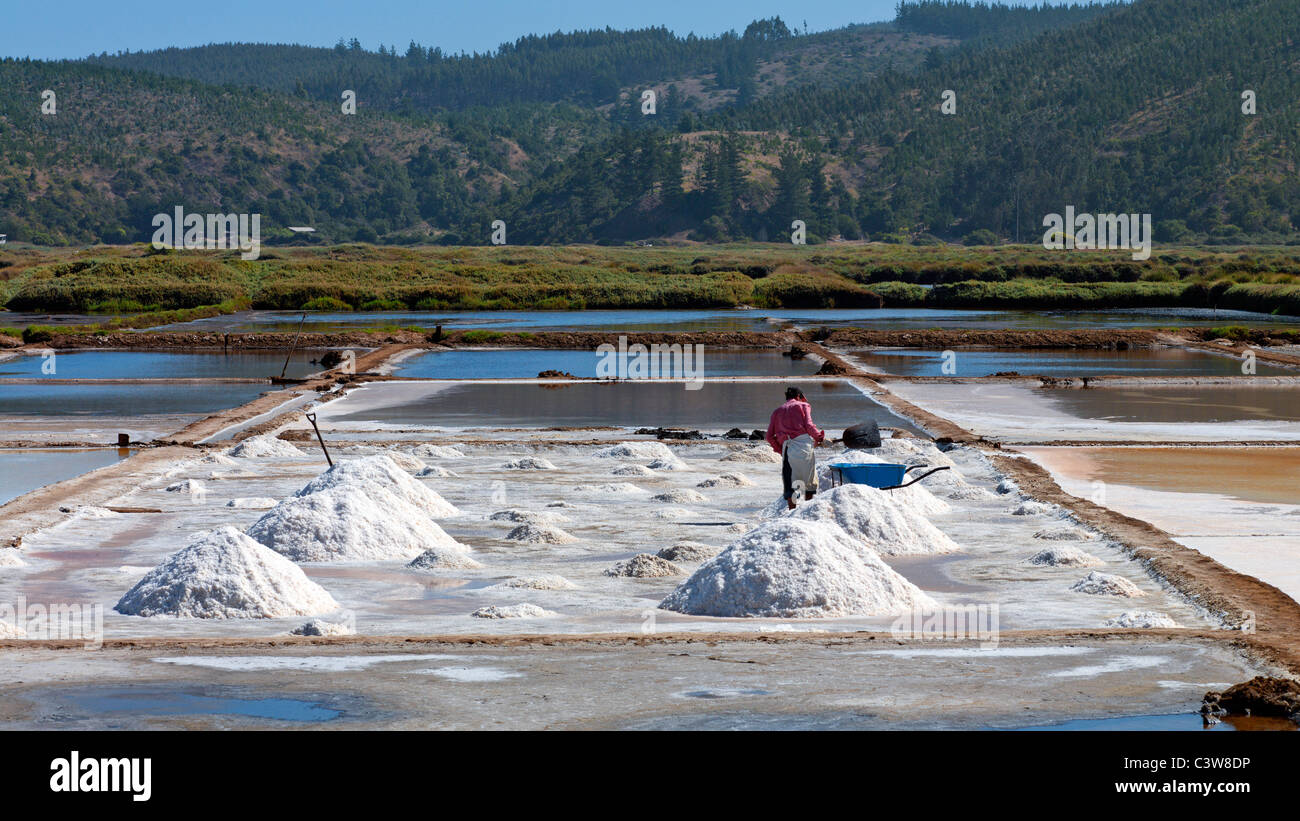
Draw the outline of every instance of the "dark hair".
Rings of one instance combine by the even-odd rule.
[[[788,387],[785,392],[785,396],[787,400],[796,399],[804,399],[805,397],[802,391],[796,387]]]

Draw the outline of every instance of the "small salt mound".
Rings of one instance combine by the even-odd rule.
[[[752,524],[744,522],[737,522],[728,526],[725,530],[727,532],[740,534],[747,533],[753,528]]]
[[[199,462],[203,464],[214,464],[226,466],[231,466],[239,464],[236,460],[222,453],[212,453],[201,458]]]
[[[471,569],[482,568],[482,564],[470,556],[463,547],[455,548],[444,546],[438,546],[426,550],[406,565],[410,569],[426,571],[431,570],[454,569]]]
[[[339,605],[325,590],[309,579],[298,566],[230,526],[196,534],[187,545],[148,573],[121,598],[114,610],[126,615],[204,618],[269,618],[316,615],[338,609]]]
[[[950,500],[964,500],[968,501],[996,499],[998,495],[986,489],[963,482],[962,484],[955,484],[941,485],[938,489],[940,494]]]
[[[1090,541],[1093,537],[1087,532],[1078,528],[1070,527],[1060,527],[1040,530],[1034,533],[1034,538],[1052,541]]]
[[[778,464],[782,461],[781,455],[773,451],[769,446],[737,448],[719,461],[761,464],[763,463]]]
[[[531,577],[514,577],[494,586],[501,588],[540,590],[561,590],[576,589],[577,585],[562,576],[545,574]]]
[[[239,458],[302,458],[304,453],[290,443],[269,435],[259,435],[243,440],[225,453],[229,456]]]
[[[730,472],[721,474],[713,478],[707,479],[697,484],[697,487],[707,488],[720,487],[740,487],[753,486],[754,482],[742,474],[737,472]]]
[[[1071,546],[1057,546],[1041,550],[1028,559],[1029,563],[1042,566],[1063,566],[1086,567],[1102,565],[1104,561],[1078,548]]]
[[[629,483],[607,483],[593,485],[589,484],[577,485],[571,489],[576,493],[609,495],[618,496],[632,496],[649,494],[649,491]]]
[[[653,471],[681,471],[688,470],[689,466],[683,461],[675,457],[668,459],[654,459],[648,463],[647,467]]]
[[[577,509],[577,505],[571,503],[563,500],[558,500],[547,503],[547,508]]]
[[[502,465],[500,469],[509,470],[528,470],[532,471],[551,470],[555,470],[556,466],[547,459],[540,457],[524,457],[519,459],[513,460]]]
[[[301,498],[327,489],[345,486],[356,492],[364,492],[373,487],[380,487],[433,517],[445,517],[458,515],[459,511],[435,491],[414,479],[400,468],[386,455],[377,455],[339,462],[313,479],[294,495]]]
[[[0,567],[23,567],[27,564],[21,557],[18,550],[10,548],[2,548],[0,551]]]
[[[612,475],[623,476],[637,476],[646,477],[655,475],[655,470],[645,466],[634,464],[625,464],[614,468],[611,472]]]
[[[1166,614],[1153,611],[1126,611],[1117,617],[1106,620],[1102,625],[1107,627],[1148,629],[1153,628],[1176,628],[1180,625]]]
[[[660,459],[672,461],[676,459],[671,449],[660,442],[628,442],[599,449],[592,454],[593,458],[603,459],[607,458],[628,459],[643,461],[655,459]]]
[[[996,488],[997,493],[1004,495],[1011,494],[1019,492],[1019,485],[1013,479],[1007,478],[1003,478],[998,484]]]
[[[465,454],[459,450],[453,447],[428,444],[423,444],[413,448],[412,451],[416,456],[425,458],[446,459],[453,459],[464,458]]]
[[[511,530],[506,536],[506,540],[534,544],[566,544],[578,541],[576,537],[560,528],[543,524],[525,523]]]
[[[76,515],[83,519],[106,519],[115,518],[121,515],[109,509],[102,507],[90,505],[81,506],[76,509]]]
[[[543,523],[567,521],[568,517],[559,513],[534,511],[516,508],[512,508],[495,512],[489,516],[489,520],[496,521]]]
[[[727,617],[816,618],[889,615],[923,607],[936,607],[932,600],[872,553],[858,549],[843,530],[834,524],[785,518],[764,522],[700,568],[661,603],[660,608],[696,615]]]
[[[454,548],[460,546],[423,512],[379,485],[363,487],[345,484],[302,496],[290,497],[268,512],[248,529],[248,535],[279,553],[299,562],[360,561],[408,559],[430,548],[441,546]]]
[[[923,464],[935,467],[944,466],[956,469],[956,463],[931,442],[908,438],[891,438],[882,440],[882,446],[874,451],[886,461],[910,465]]]
[[[1023,502],[1010,512],[1012,515],[1021,516],[1027,516],[1044,515],[1053,512],[1056,506],[1052,504],[1039,502],[1030,500]]]
[[[655,518],[665,520],[673,520],[680,519],[696,515],[694,512],[688,509],[676,506],[670,506],[657,509],[652,514]]]
[[[641,553],[627,560],[619,562],[604,571],[604,576],[650,578],[676,576],[684,574],[684,570],[670,561],[655,555],[647,553]]]
[[[1096,595],[1105,595],[1125,597],[1140,597],[1146,594],[1131,581],[1115,575],[1093,571],[1084,579],[1071,586],[1072,591]]]
[[[671,546],[660,550],[657,554],[660,558],[675,562],[694,562],[703,561],[717,555],[721,552],[719,548],[713,547],[699,542],[689,541],[681,541]]]
[[[426,466],[414,475],[419,478],[459,478],[459,474],[455,473],[440,466]]]
[[[207,488],[202,481],[194,479],[188,479],[169,485],[165,488],[165,492],[178,493],[203,494],[207,492]]]
[[[355,629],[347,624],[327,621],[320,619],[313,619],[290,631],[291,635],[313,637],[346,636],[355,634]]]
[[[277,500],[269,497],[243,497],[233,499],[227,502],[226,506],[231,508],[242,509],[268,509],[272,508],[277,504]]]
[[[15,639],[24,638],[26,634],[25,630],[20,626],[11,624],[6,620],[0,620],[0,639]]]
[[[673,490],[653,496],[651,501],[676,504],[693,503],[700,503],[706,501],[706,497],[697,491],[686,488]]]
[[[890,493],[859,485],[843,485],[825,493],[787,513],[787,517],[807,521],[836,523],[862,547],[886,556],[903,555],[942,554],[960,551],[961,547],[922,516],[897,504]]]
[[[398,467],[409,472],[418,473],[424,470],[427,466],[422,460],[410,454],[396,450],[391,450],[383,454],[393,461]]]
[[[523,603],[514,605],[503,606],[497,605],[486,607],[473,611],[470,615],[475,618],[492,619],[537,618],[555,617],[559,614],[546,610],[534,604]]]

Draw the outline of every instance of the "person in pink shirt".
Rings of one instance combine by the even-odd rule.
[[[811,407],[801,390],[790,386],[785,392],[786,402],[776,409],[771,415],[765,438],[774,451],[782,455],[783,498],[787,501],[789,509],[794,509],[796,505],[795,497],[801,490],[806,500],[812,500],[818,488],[814,448],[824,442],[825,434],[812,422]]]

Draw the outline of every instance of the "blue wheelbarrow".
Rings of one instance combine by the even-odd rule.
[[[913,470],[925,470],[930,466],[924,465],[907,466],[902,464],[882,463],[834,463],[829,465],[833,487],[844,484],[860,484],[883,490],[892,490],[907,487],[920,481],[935,473],[951,469],[947,466],[932,468],[907,482],[903,481]]]

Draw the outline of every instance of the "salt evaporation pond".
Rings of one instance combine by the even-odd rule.
[[[539,331],[630,331],[643,332],[764,331],[786,322],[802,327],[851,326],[880,329],[949,328],[1029,329],[1111,327],[1165,327],[1234,325],[1273,326],[1300,323],[1300,318],[1252,312],[1188,308],[1119,309],[1106,311],[1010,311],[965,309],[885,308],[881,309],[747,309],[423,312],[309,312],[304,328],[317,332],[396,326],[443,327],[447,330],[481,328]],[[300,311],[248,311],[159,327],[158,331],[218,331],[222,332],[295,331],[303,317]]]
[[[280,375],[285,366],[287,351],[208,351],[198,350],[176,351],[141,350],[59,350],[53,356],[29,355],[0,360],[0,379],[17,378],[100,379],[227,378],[264,378]],[[302,377],[322,369],[315,361],[325,353],[319,350],[298,350],[290,356],[285,375],[292,378]]]
[[[575,426],[680,427],[714,430],[766,428],[772,410],[784,401],[785,382],[704,382],[698,390],[688,390],[683,383],[642,381],[613,383],[379,383],[362,386],[343,399],[325,404],[318,415],[327,423],[373,423],[398,426],[478,427],[486,426],[525,427]],[[816,424],[833,430],[873,419],[880,425],[917,431],[916,427],[842,380],[815,382],[798,381],[811,403]]]
[[[546,370],[559,370],[581,378],[597,378],[602,355],[593,350],[470,350],[432,351],[402,360],[395,365],[392,374],[403,377],[453,379],[531,378]],[[816,373],[820,364],[812,359],[795,360],[775,350],[722,349],[706,346],[701,357],[691,359],[691,367],[705,377],[740,376],[809,376]]]
[[[867,366],[893,375],[931,377],[946,376],[979,377],[1008,372],[1032,375],[1083,377],[1104,376],[1242,376],[1242,361],[1237,358],[1177,348],[1141,348],[1126,350],[1042,350],[999,348],[977,350],[957,349],[950,368],[946,373],[944,351],[911,349],[880,349],[851,351],[852,356]],[[1300,370],[1256,362],[1256,376],[1298,376]]]
[[[0,505],[43,486],[68,479],[117,462],[131,454],[128,449],[83,449],[67,450],[45,449],[0,449]]]
[[[65,417],[74,416],[104,418],[136,417],[141,415],[206,414],[242,404],[273,388],[269,383],[243,383],[221,382],[191,384],[88,382],[72,384],[43,384],[37,383],[11,384],[0,386],[0,416],[23,417]]]
[[[1051,404],[1069,414],[1080,418],[1127,422],[1157,422],[1161,423],[1251,421],[1300,421],[1300,385],[1235,385],[1110,387],[1099,390],[1044,390],[1040,391]]]

